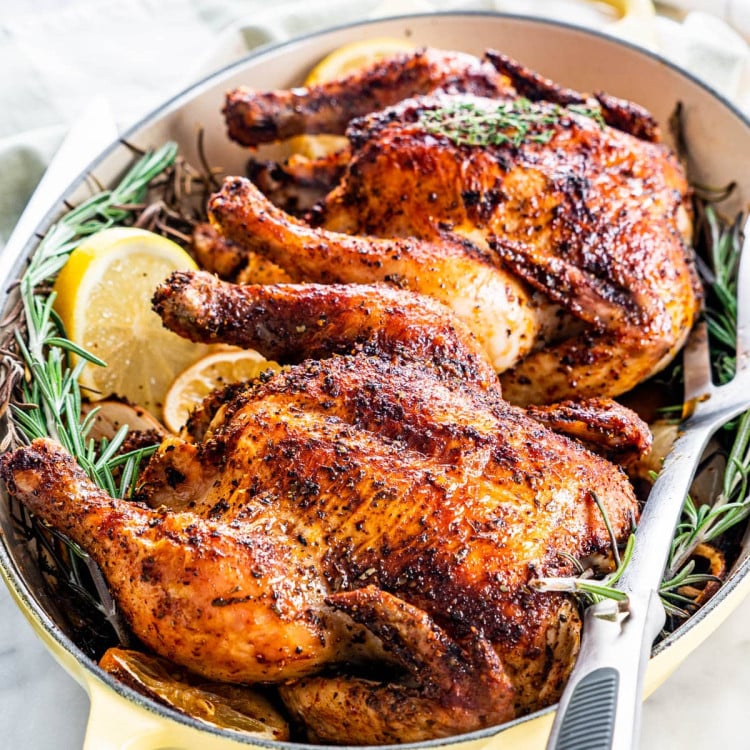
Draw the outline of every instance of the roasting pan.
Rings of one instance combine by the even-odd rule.
[[[174,139],[189,162],[198,163],[196,131],[203,127],[208,160],[228,173],[243,173],[247,152],[227,140],[220,112],[225,89],[241,84],[269,88],[299,84],[315,61],[345,42],[372,37],[399,37],[412,42],[480,54],[487,47],[497,48],[564,85],[585,91],[601,90],[645,104],[664,125],[678,100],[682,102],[686,140],[690,147],[689,176],[698,183],[720,186],[737,180],[737,191],[722,207],[730,216],[746,207],[750,194],[750,123],[726,101],[690,76],[657,56],[611,38],[559,23],[508,15],[452,13],[392,18],[337,28],[258,51],[199,82],[166,103],[127,132],[123,139],[144,150]],[[281,749],[311,747],[306,745],[255,740],[229,730],[215,729],[144,698],[110,677],[89,659],[55,620],[55,607],[42,587],[39,571],[12,527],[6,494],[0,498],[0,570],[16,602],[50,652],[87,692],[92,702],[85,743],[87,750],[156,750],[160,748],[201,748],[207,750],[254,746]],[[738,562],[716,596],[656,648],[647,673],[647,692],[653,691],[737,606],[750,589],[750,542],[746,541]],[[420,748],[457,747],[467,750],[483,748],[543,748],[555,709],[549,708],[513,722],[467,735],[413,745]],[[86,170],[105,186],[111,185],[131,161],[133,152],[117,141],[100,154]],[[35,231],[42,234],[64,210],[64,201],[76,203],[89,195],[85,175],[72,175],[70,184]],[[20,258],[4,258],[8,275],[0,280],[4,291],[19,274],[36,241],[32,233]]]

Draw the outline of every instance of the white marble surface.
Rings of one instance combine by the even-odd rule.
[[[713,750],[742,750],[750,747],[745,716],[750,697],[750,599],[749,597],[712,636],[698,648],[667,682],[645,703],[641,750]],[[82,688],[68,676],[47,652],[13,602],[4,587],[0,583],[0,748],[11,750],[78,750],[82,747],[89,701]]]

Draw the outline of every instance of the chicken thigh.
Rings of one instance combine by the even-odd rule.
[[[638,510],[633,491],[623,472],[573,439],[557,434],[501,398],[498,380],[480,345],[445,306],[429,298],[383,285],[320,285],[234,286],[201,272],[177,272],[156,292],[155,307],[169,327],[194,339],[251,345],[292,365],[209,398],[189,422],[184,436],[167,438],[142,474],[139,503],[113,499],[94,486],[57,444],[40,440],[0,459],[0,474],[10,490],[38,515],[81,545],[99,563],[120,607],[138,637],[154,651],[214,680],[277,683],[284,703],[315,741],[370,744],[415,741],[465,732],[496,724],[553,702],[558,697],[578,650],[580,622],[575,603],[564,594],[535,592],[529,584],[535,577],[572,574],[572,559],[609,550],[611,543],[599,502],[619,540],[628,534]],[[614,407],[617,430],[626,422],[632,446],[648,446],[648,429],[631,413]],[[593,433],[602,433],[610,405],[605,402]]]
[[[434,74],[412,90],[431,94],[400,102],[352,120],[348,106],[341,105],[341,118],[329,115],[329,130],[321,120],[320,100],[347,102],[363,89],[379,91],[384,82],[383,65],[330,86],[294,92],[295,132],[303,132],[308,121],[315,132],[340,132],[345,118],[351,154],[341,179],[316,210],[313,223],[286,214],[247,179],[229,178],[210,204],[210,216],[237,251],[264,254],[297,281],[359,283],[383,281],[433,296],[451,306],[483,345],[495,369],[502,374],[505,398],[517,404],[548,403],[568,398],[619,395],[664,367],[681,347],[700,307],[700,293],[688,244],[691,228],[688,185],[676,156],[659,139],[653,119],[636,106],[604,95],[592,100],[545,80],[495,52],[488,59],[505,76],[492,92],[477,93],[476,87],[448,85]],[[230,93],[226,110],[232,136],[251,146],[293,132],[285,126],[271,127],[269,122],[287,123],[289,103],[280,92],[243,92],[243,138],[234,116],[237,93]]]

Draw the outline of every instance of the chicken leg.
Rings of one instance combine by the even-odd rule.
[[[326,592],[309,561],[290,557],[291,541],[282,533],[269,536],[262,529],[234,528],[187,513],[168,513],[111,497],[95,486],[67,453],[53,441],[39,439],[30,446],[0,459],[0,473],[10,492],[22,499],[29,509],[84,548],[99,565],[123,614],[139,638],[156,652],[211,679],[249,683],[298,676],[315,671],[332,659],[339,646],[329,624],[324,624]]]
[[[214,343],[221,342],[262,351],[266,357],[286,362],[355,352],[387,354],[433,365],[440,374],[448,372],[485,387],[498,387],[496,374],[487,362],[483,350],[468,330],[457,321],[446,307],[430,298],[385,286],[367,285],[308,285],[239,286],[220,281],[205,272],[175,272],[156,290],[153,300],[154,308],[170,329],[191,340]]]
[[[229,137],[242,145],[255,146],[303,134],[343,134],[349,122],[355,117],[377,110],[411,96],[438,90],[450,92],[471,92],[483,96],[512,95],[513,91],[503,76],[491,65],[467,54],[429,49],[420,49],[378,62],[362,74],[356,73],[346,78],[308,87],[279,91],[259,92],[242,87],[228,93],[224,109]]]
[[[238,246],[264,255],[287,270],[295,279],[323,283],[367,284],[376,281],[385,281],[435,298],[448,305],[480,341],[496,370],[504,371],[531,351],[536,341],[561,335],[561,319],[541,295],[536,296],[528,286],[500,268],[489,253],[466,238],[448,234],[434,240],[422,240],[411,237],[390,239],[353,235],[314,228],[277,208],[247,179],[230,177],[209,202],[209,212],[224,234]]]

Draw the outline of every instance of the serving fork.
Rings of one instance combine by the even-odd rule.
[[[683,354],[685,375],[683,418],[679,435],[665,461],[649,495],[636,531],[632,557],[615,587],[628,595],[622,607],[613,613],[613,601],[603,601],[588,607],[585,612],[580,653],[560,702],[547,746],[548,750],[627,750],[638,748],[644,675],[653,642],[663,626],[666,618],[659,591],[676,527],[698,464],[709,440],[720,427],[750,407],[750,219],[745,225],[738,281],[736,370],[733,380],[718,387],[712,381],[706,322],[699,322],[692,330]]]

